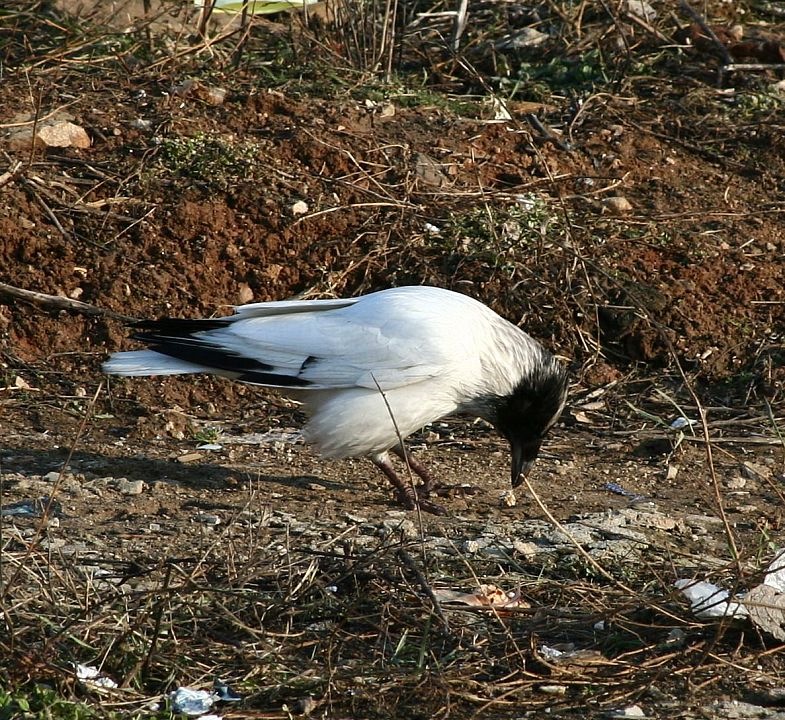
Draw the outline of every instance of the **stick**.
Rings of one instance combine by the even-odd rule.
[[[90,316],[107,317],[133,323],[134,318],[67,297],[58,296],[27,290],[2,283],[0,283],[0,297],[8,297],[23,300],[47,309],[60,310],[67,310]]]
[[[432,603],[433,609],[446,630],[450,631],[450,626],[441,606],[424,574],[409,553],[403,548],[399,548],[397,552],[398,557],[405,563],[414,574],[422,590]]]
[[[726,46],[722,43],[703,17],[695,10],[690,6],[686,0],[681,0],[680,6],[701,28],[706,35],[714,42],[722,56],[725,66],[733,64],[733,60]]]

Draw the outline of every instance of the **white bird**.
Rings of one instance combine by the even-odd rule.
[[[512,455],[512,483],[515,487],[534,462],[546,434],[558,419],[566,401],[568,383],[566,369],[534,339],[478,301],[464,295],[436,287],[412,286],[385,290],[349,299],[265,302],[235,307],[235,315],[211,319],[164,319],[138,322],[132,337],[147,344],[151,349],[114,353],[102,367],[109,374],[139,376],[209,373],[251,384],[272,387],[303,401],[310,416],[303,435],[326,458],[368,456],[393,484],[398,501],[411,510],[419,503],[422,509],[442,515],[444,509],[427,499],[435,484],[426,470],[405,452],[401,440],[431,422],[459,412],[479,416],[493,425],[510,443]],[[390,462],[389,450],[405,460],[424,483],[416,489],[401,479]]]

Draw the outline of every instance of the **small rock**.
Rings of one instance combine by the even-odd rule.
[[[634,705],[615,710],[611,710],[606,717],[613,718],[645,718],[646,714],[641,707],[637,705]]]
[[[634,210],[632,205],[624,196],[615,196],[607,198],[603,201],[603,206],[611,215],[620,216],[629,214]]]
[[[60,477],[61,472],[57,471],[52,471],[43,476],[42,479],[47,482],[53,483],[57,481]]]
[[[129,495],[129,496],[142,494],[144,487],[144,482],[141,480],[129,480],[126,478],[119,478],[117,481],[117,488],[120,493],[124,495]]]
[[[566,695],[567,691],[567,686],[563,685],[556,685],[551,684],[547,685],[542,685],[538,687],[538,691],[545,694],[557,696],[562,696]]]
[[[65,147],[88,148],[91,146],[91,140],[84,128],[68,121],[63,121],[47,125],[39,129],[36,137],[42,142],[49,147]]]
[[[476,554],[482,548],[479,542],[475,540],[466,540],[462,545],[462,550],[469,554]]]
[[[527,559],[533,559],[538,554],[539,550],[538,546],[532,542],[526,542],[518,540],[513,541],[513,547],[515,551]]]
[[[225,101],[227,94],[227,89],[220,87],[205,87],[200,95],[200,96],[207,104],[215,106],[222,105]]]
[[[418,536],[418,531],[413,521],[409,519],[398,519],[394,517],[392,518],[387,518],[382,521],[381,534],[385,536],[394,533],[400,533],[407,538],[414,538]]]
[[[296,216],[306,214],[309,210],[309,206],[303,201],[297,201],[292,205],[291,210],[292,214]]]
[[[205,513],[198,513],[195,517],[196,521],[210,526],[215,526],[221,524],[221,518],[215,514]]]
[[[247,283],[240,283],[238,286],[237,296],[238,300],[241,305],[249,303],[253,300],[254,295],[252,290]]]
[[[346,513],[344,517],[347,520],[354,523],[362,525],[367,523],[368,519],[362,516],[350,513]]]
[[[512,489],[508,489],[501,495],[499,501],[500,507],[505,508],[514,508],[517,504],[517,499],[513,490]]]
[[[628,13],[649,22],[651,22],[657,18],[657,11],[644,0],[627,0],[626,4]]]
[[[770,479],[772,475],[771,469],[759,463],[745,461],[741,467],[742,473],[749,479]]]
[[[130,122],[130,127],[137,130],[146,131],[152,129],[152,122],[149,120],[141,118],[136,118]]]
[[[726,485],[727,489],[732,491],[736,490],[740,490],[744,488],[747,483],[747,479],[743,477],[739,476],[734,476],[726,481]]]
[[[307,488],[312,491],[319,492],[324,492],[327,488],[323,485],[318,483],[312,482],[307,484]]]
[[[192,452],[177,457],[176,460],[179,463],[188,463],[197,461],[203,458],[203,454],[198,452]]]

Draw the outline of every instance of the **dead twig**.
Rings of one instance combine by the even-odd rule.
[[[424,574],[410,554],[403,548],[399,548],[397,555],[414,574],[422,590],[427,596],[431,602],[435,613],[439,618],[446,630],[450,630],[448,621],[442,610],[441,606],[434,593],[432,588]]]
[[[20,161],[15,162],[11,168],[0,175],[0,189],[7,184],[14,182],[20,175],[23,163]]]
[[[118,313],[108,309],[98,307],[84,302],[61,296],[52,295],[20,288],[0,282],[0,296],[22,300],[49,310],[66,310],[89,316],[100,317],[107,317],[133,323],[135,318]]]
[[[722,43],[707,22],[704,17],[693,8],[689,4],[686,0],[680,0],[680,6],[700,27],[703,32],[712,40],[723,59],[723,63],[727,66],[732,64],[733,60],[725,44]]]

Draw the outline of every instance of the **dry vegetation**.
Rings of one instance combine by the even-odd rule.
[[[218,710],[226,718],[349,717],[597,717],[638,704],[651,717],[727,717],[733,700],[775,707],[782,699],[781,644],[749,623],[697,621],[672,584],[678,577],[710,578],[734,592],[754,586],[782,540],[785,242],[780,231],[785,173],[780,10],[769,2],[703,3],[698,9],[719,37],[705,38],[683,5],[598,2],[471,3],[465,26],[442,4],[341,4],[338,15],[200,22],[175,3],[109,19],[105,9],[10,1],[0,7],[0,296],[0,395],[7,448],[0,456],[0,506],[49,490],[43,517],[0,516],[0,718],[172,717],[163,697],[178,686],[210,688],[217,677],[243,698]],[[321,464],[298,450],[231,450],[218,468],[175,466],[184,443],[214,441],[259,425],[285,431],[292,422],[284,403],[261,405],[242,389],[208,380],[100,384],[99,360],[125,343],[121,317],[212,314],[253,299],[351,294],[404,283],[431,283],[470,292],[525,327],[569,360],[575,380],[570,408],[543,463],[550,477],[523,509],[501,511],[494,495],[452,502],[456,517],[445,521],[399,515],[356,465]],[[418,439],[438,461],[483,479],[502,466],[486,428],[444,424]],[[643,537],[624,527],[584,540],[574,516],[607,508],[618,515],[641,501],[607,493],[606,481],[618,480],[659,503],[642,511]],[[529,607],[487,609],[442,607],[433,591],[489,583],[522,595]],[[68,120],[87,131],[90,148],[46,148],[28,138],[52,120]],[[119,688],[98,688],[75,679],[74,663],[98,666]],[[667,427],[679,415],[706,420],[682,436]],[[153,488],[139,496],[117,492],[124,476]],[[746,47],[726,32],[741,23]],[[587,527],[601,524],[602,512],[581,517]],[[514,48],[536,30],[541,44]],[[556,524],[565,531],[560,542],[545,539]],[[221,424],[236,408],[236,426]]]

